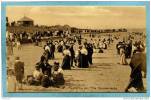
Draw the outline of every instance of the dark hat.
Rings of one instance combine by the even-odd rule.
[[[59,65],[59,63],[60,62],[56,61],[55,60],[54,65]]]
[[[15,59],[18,60],[21,58],[17,56]]]

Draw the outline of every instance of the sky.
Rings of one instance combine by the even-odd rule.
[[[27,7],[23,6],[8,6],[6,9],[6,16],[8,17],[9,21],[9,22],[14,21],[16,21],[23,17],[24,15],[34,20],[34,24],[45,25],[50,25],[48,26],[57,25],[63,25],[67,24],[74,27],[81,28],[101,29],[104,28],[145,28],[146,26],[146,10],[144,6],[131,6],[127,7],[113,6],[108,6],[110,7],[104,6],[30,6]]]

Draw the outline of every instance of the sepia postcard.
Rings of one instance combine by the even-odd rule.
[[[150,22],[149,24],[150,14],[149,1],[132,1],[111,1],[113,2],[105,1],[79,1],[39,2],[33,1],[35,2],[2,2],[2,19],[1,17],[2,24],[1,28],[2,46],[2,92],[4,97],[71,97],[137,97],[148,97],[150,93],[150,64],[149,59],[150,43]]]

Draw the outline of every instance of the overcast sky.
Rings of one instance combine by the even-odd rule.
[[[6,10],[6,16],[8,16],[10,22],[14,20],[18,20],[24,16],[24,15],[32,19],[33,19],[35,24],[46,25],[58,25],[58,24],[62,25],[66,24],[80,28],[90,28],[94,29],[107,28],[124,28],[122,27],[131,28],[145,28],[146,26],[146,16],[145,7],[141,6],[133,7],[113,7],[93,6],[79,6],[65,7],[57,6],[59,7],[54,6],[54,7],[43,6],[22,7],[24,6],[20,7],[8,6]]]

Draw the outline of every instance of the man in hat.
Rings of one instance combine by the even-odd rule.
[[[22,81],[24,77],[24,62],[20,61],[20,58],[18,57],[17,56],[15,62],[14,66],[14,70],[16,78],[17,84],[17,85],[21,85],[19,87],[19,89],[22,89]]]

